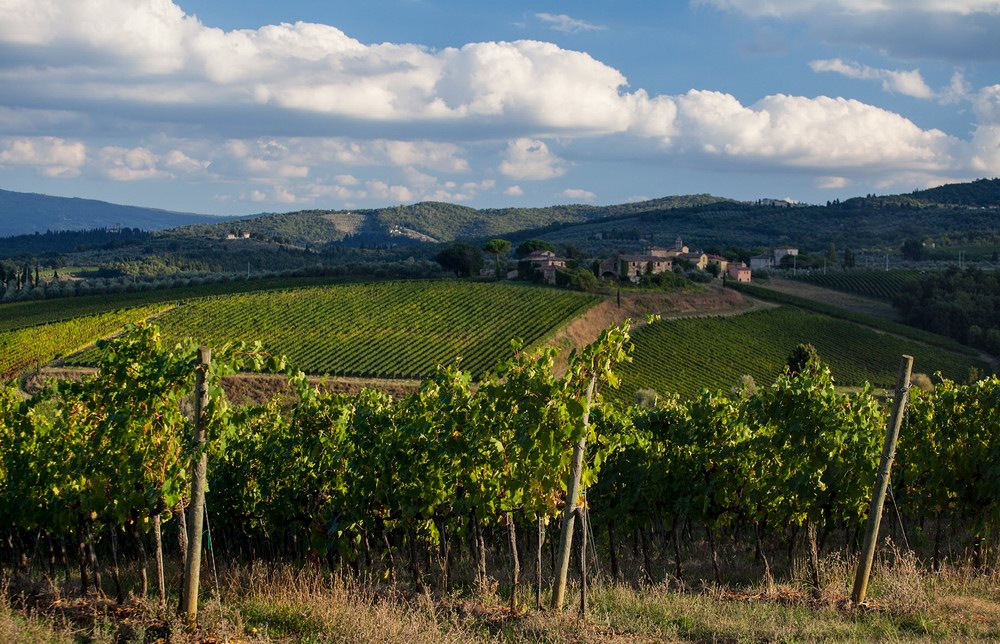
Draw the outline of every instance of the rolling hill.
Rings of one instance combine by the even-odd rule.
[[[258,215],[233,222],[183,227],[167,233],[171,235],[217,238],[231,228],[247,231],[256,237],[317,249],[329,245],[370,247],[452,241],[458,239],[478,241],[500,236],[515,242],[537,236],[557,244],[571,244],[595,256],[646,243],[670,245],[679,235],[695,247],[734,245],[753,247],[790,243],[811,250],[825,249],[830,242],[841,248],[898,248],[904,239],[947,235],[953,239],[984,240],[994,237],[1000,221],[1000,210],[987,207],[1000,201],[1000,180],[982,180],[899,195],[858,197],[825,205],[803,205],[790,208],[731,200],[706,194],[668,197],[647,201],[606,206],[564,205],[539,208],[476,209],[456,204],[429,202],[377,209],[346,211],[315,210]]]
[[[346,211],[313,210],[258,215],[228,222],[187,226],[175,230],[170,234],[215,238],[232,229],[249,232],[254,236],[302,246],[319,246],[336,242],[351,246],[452,241],[456,239],[473,239],[512,235],[525,230],[534,230],[557,224],[571,224],[647,212],[699,207],[711,204],[736,203],[728,199],[704,195],[675,196],[640,202],[608,206],[570,205],[535,208],[476,209],[456,204],[429,202],[377,209]]]

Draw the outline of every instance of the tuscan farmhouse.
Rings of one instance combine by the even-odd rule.
[[[729,263],[728,259],[719,255],[709,254],[711,255],[707,255],[707,261],[708,265],[713,265],[718,266],[718,276],[726,273]]]
[[[611,274],[621,279],[627,279],[634,282],[638,282],[643,274],[658,274],[672,270],[673,262],[669,257],[651,254],[641,255],[621,255],[615,260],[607,260],[611,263],[609,268],[614,267],[618,269],[605,270],[605,264],[602,263],[602,276]]]
[[[729,278],[734,280],[739,283],[750,283],[752,278],[752,269],[746,266],[742,261],[736,264],[729,264],[727,272]]]
[[[560,270],[566,268],[566,259],[558,257],[554,252],[545,250],[538,250],[531,253],[524,257],[522,264],[527,266],[541,274],[545,283],[551,284],[555,284],[556,280],[556,273]]]
[[[699,252],[685,252],[678,255],[678,258],[689,261],[693,266],[701,270],[706,270],[708,263],[708,257],[705,253]]]

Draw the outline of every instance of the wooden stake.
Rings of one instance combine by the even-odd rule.
[[[537,609],[541,611],[541,595],[543,574],[542,571],[542,555],[545,538],[545,521],[543,517],[539,516],[537,520],[537,545],[535,566],[536,577],[535,596]]]
[[[892,411],[888,421],[885,439],[870,506],[863,545],[852,594],[852,601],[855,605],[864,603],[866,595],[882,513],[899,431],[907,404],[913,360],[912,356],[904,355],[900,367]]]
[[[197,619],[201,561],[202,539],[207,471],[206,428],[205,412],[209,401],[206,379],[206,374],[211,362],[211,349],[203,346],[198,349],[195,392],[195,426],[194,430],[195,456],[192,470],[192,494],[188,523],[190,527],[184,589],[184,614],[189,625],[195,624]]]
[[[563,606],[569,568],[577,503],[581,489],[581,479],[586,446],[586,442],[589,431],[589,419],[590,407],[596,385],[596,374],[591,378],[586,395],[586,404],[583,416],[583,430],[580,438],[574,449],[572,466],[569,478],[568,492],[562,521],[557,569],[551,604],[552,608],[561,610]]]
[[[588,530],[587,511],[586,507],[577,507],[576,512],[578,515],[581,531],[581,535],[579,559],[579,567],[581,594],[579,611],[581,616],[585,616],[588,611],[588,575],[587,560]]]
[[[158,598],[160,610],[166,607],[166,595],[164,569],[162,540],[160,515],[156,514],[153,518],[153,523],[155,547],[155,569],[157,581]]]
[[[520,563],[517,543],[516,530],[512,512],[506,512],[506,519],[512,562],[512,578],[510,604],[510,609],[512,614],[516,614],[518,609],[518,595],[520,576]]]

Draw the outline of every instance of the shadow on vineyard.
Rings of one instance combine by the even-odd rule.
[[[627,322],[573,355],[564,374],[556,376],[554,348],[526,349],[519,344],[477,384],[459,367],[441,367],[414,392],[395,398],[372,389],[346,395],[325,390],[257,344],[220,345],[209,355],[191,344],[168,345],[154,326],[140,325],[101,345],[95,376],[54,383],[25,400],[13,385],[0,390],[0,575],[7,600],[0,610],[0,639],[111,641],[338,640],[381,641],[759,639],[999,637],[998,566],[1000,379],[994,376],[965,386],[944,380],[929,391],[902,385],[896,397],[906,408],[868,603],[855,607],[848,599],[889,414],[883,398],[868,386],[853,394],[838,393],[830,370],[804,347],[770,386],[665,398],[645,407],[619,407],[609,395],[632,354]],[[286,376],[293,395],[258,404],[231,405],[221,380],[241,370],[265,369]]]

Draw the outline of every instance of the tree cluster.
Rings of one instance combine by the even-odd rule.
[[[971,268],[963,271],[953,267],[944,271],[928,273],[909,283],[896,296],[893,303],[899,311],[904,322],[985,350],[996,355],[1000,355],[1000,278],[996,272]]]

